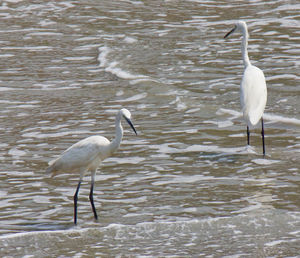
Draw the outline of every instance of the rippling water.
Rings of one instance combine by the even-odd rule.
[[[0,172],[0,257],[33,255],[33,257],[52,256],[159,256],[230,256],[240,257],[296,256],[300,253],[299,170],[300,145],[299,88],[299,1],[236,1],[232,3],[224,1],[44,1],[3,0],[0,4],[0,136]],[[78,178],[67,174],[51,179],[45,173],[47,163],[76,141],[88,136],[100,134],[110,139],[114,138],[114,116],[121,107],[127,107],[132,113],[134,123],[139,133],[136,137],[126,124],[124,139],[119,151],[103,163],[96,176],[95,203],[100,219],[95,223],[88,199],[90,178],[86,177],[79,194],[78,226],[73,226],[73,197]],[[252,147],[246,148],[245,124],[241,116],[239,102],[239,85],[243,70],[240,47],[240,37],[238,33],[225,41],[223,37],[237,19],[244,19],[248,24],[250,36],[249,45],[250,60],[264,71],[268,88],[268,101],[265,113],[266,149],[267,157],[263,160],[259,130],[252,130]]]

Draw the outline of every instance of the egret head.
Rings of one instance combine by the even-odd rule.
[[[226,38],[235,31],[240,31],[244,34],[245,34],[246,37],[248,37],[248,34],[246,22],[242,21],[238,21],[234,26],[234,28],[225,35],[224,38]]]
[[[127,122],[133,130],[137,136],[137,134],[136,130],[131,120],[131,115],[130,111],[124,108],[120,110],[119,113]]]

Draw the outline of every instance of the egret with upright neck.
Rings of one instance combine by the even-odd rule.
[[[247,144],[250,145],[250,131],[249,127],[257,125],[261,119],[261,131],[263,151],[263,156],[265,156],[265,149],[264,130],[263,115],[267,100],[267,90],[265,77],[263,71],[257,67],[251,64],[249,59],[247,47],[248,45],[248,37],[249,37],[246,23],[243,21],[239,21],[235,24],[234,28],[223,37],[226,38],[231,34],[236,31],[240,31],[242,34],[242,47],[241,47],[244,66],[244,71],[240,87],[240,100],[242,108],[244,118],[247,124]]]
[[[124,118],[136,134],[137,134],[136,130],[131,121],[131,114],[127,109],[123,108],[117,113],[115,121],[115,136],[114,140],[110,142],[108,139],[102,136],[90,136],[76,143],[63,152],[61,156],[49,163],[49,166],[46,171],[48,173],[52,173],[52,176],[62,173],[78,173],[80,177],[74,197],[74,223],[77,224],[77,206],[78,194],[83,177],[87,172],[91,172],[91,185],[89,197],[95,220],[98,218],[93,198],[93,193],[96,170],[104,159],[110,156],[119,148],[123,135],[123,129],[121,123],[121,119]]]

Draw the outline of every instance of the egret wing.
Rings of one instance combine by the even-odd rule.
[[[55,160],[50,163],[49,172],[69,172],[69,173],[87,170],[92,166],[94,167],[96,161],[97,165],[102,161],[104,157],[102,157],[109,142],[105,137],[97,136],[91,136],[80,141],[76,143],[63,152],[61,156]]]
[[[260,69],[256,67],[251,65],[246,68],[244,72],[243,77],[241,84],[241,92],[240,96],[241,100],[241,104],[243,109],[244,118],[247,120],[248,124],[255,125],[258,123],[263,114],[267,99],[267,91],[265,78],[263,73]]]

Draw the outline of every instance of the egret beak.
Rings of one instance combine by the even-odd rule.
[[[136,129],[135,128],[133,124],[130,119],[124,116],[125,119],[130,126],[132,128],[136,135],[137,135]]]
[[[235,24],[234,28],[225,35],[224,38],[226,38],[236,30],[237,26]]]

